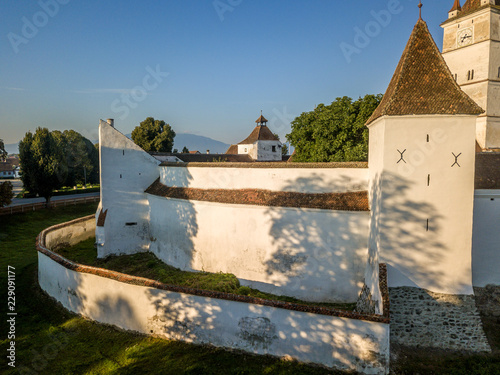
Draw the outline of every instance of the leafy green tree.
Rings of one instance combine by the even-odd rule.
[[[148,152],[154,151],[159,152],[171,152],[174,143],[175,133],[173,129],[166,123],[162,120],[156,120],[152,117],[148,117],[137,126],[132,132],[132,140],[139,146]]]
[[[95,183],[99,181],[98,167],[99,163],[98,150],[93,146],[92,142],[74,130],[66,130],[62,133],[59,131],[53,131],[52,134],[56,139],[64,154],[66,159],[66,167],[64,183],[65,186],[73,186],[80,183],[82,184],[86,182]]]
[[[0,139],[0,160],[5,160],[6,156],[7,158],[7,153],[5,149],[4,143],[2,139]]]
[[[189,153],[189,150],[185,145],[182,150],[182,153]]]
[[[363,161],[368,160],[368,130],[365,124],[382,99],[382,94],[377,95],[368,95],[355,101],[346,96],[337,99],[329,105],[319,104],[314,111],[301,113],[292,123],[292,132],[287,135],[287,139],[295,148],[295,155],[293,161],[300,162],[330,162]]]
[[[288,151],[288,146],[286,144],[282,144],[282,155],[284,156],[288,155],[289,149]]]
[[[66,159],[61,146],[61,140],[57,135],[53,135],[48,129],[38,127],[34,135],[28,131],[19,145],[19,156],[23,171],[21,178],[25,189],[40,196],[45,198],[47,207],[50,207],[50,201],[54,190],[63,186],[67,172]]]
[[[0,207],[3,207],[10,204],[12,202],[13,194],[13,186],[11,182],[7,181],[0,184]]]

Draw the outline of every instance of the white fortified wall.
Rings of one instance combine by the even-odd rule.
[[[291,296],[308,301],[340,301],[355,302],[362,287],[367,258],[369,213],[297,208],[268,207],[181,200],[148,195],[151,221],[150,228],[152,240],[150,250],[166,263],[185,270],[234,273],[242,284],[275,294]]]
[[[204,189],[262,189],[274,191],[279,191],[309,193],[330,193],[364,191],[368,190],[368,168],[279,168],[274,163],[272,168],[247,168],[243,165],[239,167],[216,167],[212,165],[208,167],[198,166],[179,167],[171,166],[160,168],[160,183],[172,187],[184,187]]]
[[[99,138],[101,189],[101,201],[97,215],[100,209],[108,210],[104,228],[98,246],[98,257],[104,257],[111,254],[129,254],[148,250],[150,238],[149,233],[149,212],[148,203],[144,191],[158,176],[158,168],[159,162],[108,123],[101,120],[99,127]]]
[[[484,287],[489,284],[500,285],[500,190],[477,190],[475,194],[474,207],[473,246],[472,259],[473,285],[479,287]]]

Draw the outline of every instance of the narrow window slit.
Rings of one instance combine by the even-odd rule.
[[[427,182],[427,186],[430,186],[431,175],[429,173],[428,175]]]

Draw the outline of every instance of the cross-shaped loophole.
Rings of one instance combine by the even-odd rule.
[[[461,155],[461,153],[457,155],[455,155],[452,151],[453,156],[455,157],[455,161],[452,165],[451,167],[455,167],[453,166],[458,165],[458,167],[461,167],[459,163],[458,164],[458,159]]]
[[[400,158],[397,163],[401,162],[402,160],[405,164],[407,162],[404,159],[404,154],[406,151],[406,149],[401,152],[399,149],[397,150],[400,154]]]

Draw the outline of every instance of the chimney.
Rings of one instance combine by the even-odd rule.
[[[108,124],[112,127],[114,127],[114,119],[108,119],[106,120]]]
[[[210,150],[207,149],[206,152],[208,154],[210,154]]]

